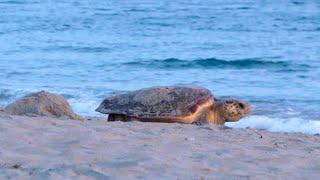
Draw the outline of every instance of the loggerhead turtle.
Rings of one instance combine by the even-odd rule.
[[[5,106],[4,112],[10,114],[14,115],[41,116],[47,116],[60,118],[61,117],[65,117],[76,120],[83,120],[83,117],[80,116],[74,113],[71,107],[67,101],[63,96],[56,94],[43,91],[33,93],[26,96],[10,104],[6,107]]]
[[[96,110],[101,113],[109,114],[108,121],[128,121],[135,120],[145,122],[185,123],[189,124],[194,123],[201,123],[205,122],[223,125],[226,122],[235,122],[250,114],[251,110],[251,106],[247,103],[235,99],[221,100],[216,99],[208,89],[200,87],[191,87],[169,86],[164,87],[155,87],[147,88],[109,97],[104,100]]]

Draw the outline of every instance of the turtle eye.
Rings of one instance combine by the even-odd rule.
[[[243,103],[239,103],[240,108],[243,109],[244,109],[245,105]]]

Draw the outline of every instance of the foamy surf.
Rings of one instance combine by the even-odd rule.
[[[85,98],[80,100],[78,99],[73,98],[69,100],[69,102],[73,108],[76,113],[84,115],[97,116],[103,116],[103,114],[97,112],[94,110],[98,107],[99,103],[98,101],[94,100],[90,100],[89,98]]]
[[[273,118],[265,116],[263,116],[253,115],[239,121],[240,122],[232,123],[226,123],[227,126],[237,128],[244,128],[248,127],[253,128],[266,130],[276,132],[300,132],[304,133],[313,134],[320,133],[320,121],[314,120],[307,120],[299,118],[290,118],[286,119],[282,118]]]

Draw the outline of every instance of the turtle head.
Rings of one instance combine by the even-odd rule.
[[[238,121],[242,118],[249,115],[251,113],[252,109],[249,103],[233,99],[226,99],[228,100],[223,100],[218,103],[217,106],[217,110],[218,110],[221,117],[221,118],[225,120],[225,122],[234,122]]]

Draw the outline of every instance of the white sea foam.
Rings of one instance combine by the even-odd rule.
[[[252,128],[263,129],[276,132],[300,132],[304,133],[313,134],[320,133],[320,121],[314,120],[307,120],[299,118],[290,118],[286,119],[280,118],[273,118],[265,116],[258,116],[254,115],[239,121],[240,122],[232,123],[226,123],[226,125],[230,127],[241,128],[251,127]]]
[[[72,99],[68,99],[69,102],[75,112],[81,115],[83,115],[98,116],[103,115],[99,113],[94,110],[99,106],[99,105],[98,101],[94,100],[90,100],[89,98],[81,99],[81,100],[73,98]]]

